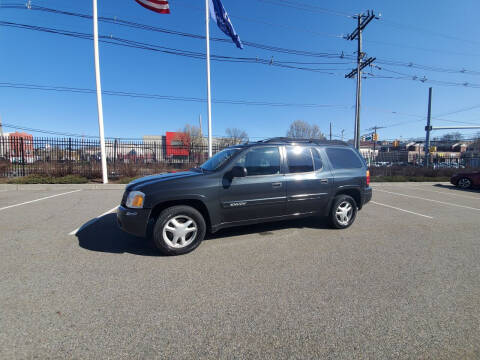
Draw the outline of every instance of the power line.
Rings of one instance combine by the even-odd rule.
[[[284,48],[247,41],[242,41],[246,46],[263,50],[268,51],[309,57],[332,58],[343,60],[352,60],[347,62],[337,63],[307,63],[310,64],[350,64],[355,58],[351,55],[346,55],[342,53],[317,52]],[[117,17],[100,17],[99,21],[116,25],[149,31],[152,31],[166,34],[197,39],[206,39],[203,35],[188,33],[159,27],[120,19]],[[444,68],[436,66],[423,65],[412,62],[406,62],[389,59],[377,59],[377,63],[399,67],[413,68],[428,71],[444,73],[452,73],[468,75],[480,76],[480,71],[469,70],[464,67],[460,69]],[[23,5],[11,5],[5,4],[0,7],[5,8],[27,10],[33,10],[87,19],[91,19],[91,15],[49,8],[33,5],[28,9]],[[211,38],[212,41],[228,43],[231,41],[223,38]],[[370,41],[380,43],[398,46],[398,44],[392,44],[384,42]],[[340,35],[331,35],[337,38],[344,38]],[[444,52],[444,50],[438,50]]]
[[[206,36],[202,35],[184,32],[159,27],[120,19],[117,17],[99,17],[99,21],[111,24],[138,29],[185,37],[204,40]],[[316,52],[291,49],[284,48],[243,40],[242,43],[246,46],[275,52],[312,57],[333,58],[345,58],[346,61],[350,56],[344,56],[342,57],[340,53]],[[92,19],[91,15],[37,6],[33,5],[28,9],[23,5],[0,5],[0,7],[5,8],[17,9],[24,10],[32,10],[56,14],[77,17],[85,19]],[[210,40],[215,42],[230,43],[229,39],[211,37]]]
[[[211,59],[215,61],[224,62],[261,64],[289,69],[301,70],[331,75],[338,75],[331,71],[342,71],[345,69],[333,68],[313,68],[305,66],[303,62],[284,61],[273,59],[265,59],[258,57],[238,57],[215,55],[211,55]],[[172,55],[176,55],[203,60],[206,57],[204,53],[174,48],[167,47],[111,36],[100,35],[99,41],[107,44],[160,52]],[[65,30],[24,24],[2,21],[0,21],[0,26],[12,27],[66,36],[88,40],[92,40],[92,35],[88,33],[84,33]]]
[[[424,83],[430,83],[439,85],[444,86],[456,86],[472,88],[480,88],[480,84],[473,83],[467,82],[458,82],[437,80],[428,78],[425,75],[421,76],[414,74],[408,74],[385,68],[386,67],[380,67],[376,65],[375,68],[379,70],[388,72],[399,75],[401,76],[381,76],[371,73],[367,73],[368,78],[377,79],[384,79],[407,80],[418,81]]]
[[[94,138],[100,138],[97,136],[88,135],[73,133],[63,132],[46,130],[42,129],[38,129],[27,127],[20,125],[8,123],[4,123],[3,126],[9,128],[21,130],[28,131],[45,134],[52,135],[71,137],[75,137]]]
[[[464,39],[447,34],[436,32],[425,28],[409,25],[403,24],[405,23],[400,23],[382,18],[382,21],[385,25],[399,28],[422,33],[423,34],[429,34],[435,36],[440,37],[451,40],[464,42],[469,43],[476,45],[480,44],[479,42],[468,39]]]
[[[348,105],[329,104],[303,103],[270,102],[266,101],[238,100],[226,99],[214,99],[213,102],[220,104],[236,105],[257,106],[284,107],[326,108],[350,109]],[[0,82],[0,87],[33,90],[76,93],[85,94],[92,94],[96,93],[96,90],[87,88],[81,88],[60,86],[44,85],[22,83]],[[126,97],[137,98],[190,102],[206,102],[206,98],[188,97],[143,93],[119,91],[107,90],[103,90],[102,93],[106,95]]]
[[[479,57],[480,55],[480,54],[476,54],[461,52],[442,49],[437,49],[421,47],[409,45],[401,44],[392,42],[373,40],[368,40],[367,43],[377,44],[395,47],[397,48],[399,47],[408,49],[412,49],[424,52],[427,52],[440,53],[444,55],[446,54],[451,55],[471,57]]]
[[[335,104],[294,103],[274,102],[265,102],[242,100],[213,99],[213,102],[221,104],[256,106],[289,107],[326,108],[340,110],[349,110],[351,106]],[[52,86],[18,83],[8,83],[0,82],[0,87],[34,90],[77,93],[88,94],[94,94],[96,90],[85,88],[79,88],[59,86]],[[158,100],[182,101],[201,102],[205,102],[205,99],[192,97],[183,97],[164,95],[105,90],[102,92],[106,95],[127,97],[136,98],[144,98]],[[414,123],[423,124],[425,116],[392,111],[383,110],[367,107],[367,110],[405,116],[414,117],[421,120],[401,122],[382,126],[388,128]],[[64,132],[60,132],[30,128],[19,125],[7,124],[3,124],[4,126],[23,130],[62,136],[70,136],[75,137],[79,136],[96,138],[99,136],[94,136]],[[436,117],[432,117],[434,120],[453,123],[460,123],[474,125],[478,125],[478,123],[473,123],[443,119]],[[342,136],[336,135],[332,135],[339,138]],[[348,134],[352,131],[344,131]]]
[[[472,106],[464,107],[456,110],[445,113],[443,113],[437,116],[447,116],[455,114],[472,110],[480,108],[480,105],[474,105]]]
[[[280,6],[287,7],[314,13],[320,13],[352,18],[350,14],[343,12],[329,9],[325,8],[315,5],[298,2],[287,0],[259,0],[257,1],[275,5]]]
[[[343,38],[343,34],[334,34],[322,32],[315,31],[301,27],[284,24],[273,23],[262,19],[242,16],[236,15],[228,15],[234,19],[238,19],[247,21],[278,28],[282,28],[287,29],[291,31],[302,33],[307,33],[311,35],[322,37]],[[182,6],[186,6],[197,11],[204,12],[204,9],[193,5],[191,1],[185,2],[176,2],[177,5],[181,4]]]
[[[412,62],[405,62],[388,59],[381,59],[376,61],[378,62],[376,63],[393,66],[410,68],[429,71],[436,72],[450,73],[453,74],[455,73],[462,74],[480,76],[480,72],[478,71],[469,70],[464,68],[460,69],[445,68],[433,66],[419,64]]]
[[[212,99],[214,103],[230,105],[260,106],[279,107],[293,107],[316,108],[327,108],[341,110],[350,110],[352,107],[348,105],[336,104],[300,103],[243,100],[241,99]],[[95,89],[73,87],[20,83],[4,82],[0,82],[0,88],[8,88],[32,90],[86,94],[95,94]],[[188,102],[197,102],[202,103],[207,101],[204,98],[188,97],[132,92],[108,90],[103,90],[102,93],[106,95],[135,98],[142,98],[156,100],[162,100]],[[385,127],[392,127],[412,123],[421,123],[426,117],[423,115],[418,115],[394,111],[389,111],[367,106],[365,110],[417,118],[418,120],[385,125]],[[469,124],[472,125],[478,125],[478,123],[467,122],[447,119],[443,119],[437,116],[431,119],[445,122]],[[463,112],[480,106],[464,108]],[[461,111],[457,110],[443,115],[460,112]]]

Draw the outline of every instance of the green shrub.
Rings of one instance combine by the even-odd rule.
[[[140,177],[136,176],[138,177],[123,177],[119,179],[118,183],[121,184],[127,184],[134,180],[138,179]]]
[[[73,175],[69,175],[61,177],[56,177],[36,175],[30,175],[28,176],[15,178],[8,181],[9,184],[83,184],[88,182],[88,179],[84,177]]]

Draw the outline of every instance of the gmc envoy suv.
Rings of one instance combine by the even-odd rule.
[[[233,146],[220,151],[199,167],[183,172],[154,175],[138,179],[128,184],[117,212],[117,218],[120,228],[131,234],[142,237],[151,237],[159,251],[166,255],[178,255],[192,251],[201,243],[207,231],[214,232],[226,227],[296,218],[315,215],[326,216],[333,228],[342,229],[349,227],[355,220],[357,213],[372,197],[372,190],[369,185],[370,177],[364,160],[354,148],[341,141],[326,141],[284,138],[274,138],[257,142]]]

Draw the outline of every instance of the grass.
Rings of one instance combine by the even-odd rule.
[[[371,178],[371,182],[448,182],[450,179],[450,177],[445,177],[439,176],[435,177],[417,176],[407,176],[398,175],[394,176],[372,176]]]
[[[135,176],[137,177],[123,177],[118,180],[117,183],[122,184],[127,184],[134,180],[138,179],[139,178],[141,177],[139,176]]]
[[[29,176],[14,178],[8,181],[9,184],[81,184],[88,183],[88,179],[84,177],[73,175],[69,175],[61,177],[56,177],[36,175],[29,175]]]

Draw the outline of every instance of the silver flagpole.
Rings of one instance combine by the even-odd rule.
[[[98,36],[98,23],[97,4],[97,0],[93,0],[93,24],[94,46],[94,57],[95,69],[96,81],[97,103],[98,113],[99,131],[101,150],[101,157],[102,171],[103,183],[106,184],[108,183],[108,178],[106,158],[105,142],[104,133],[103,114],[102,95],[100,73],[99,59]]]
[[[211,108],[211,93],[210,70],[210,47],[209,40],[210,36],[209,27],[209,0],[205,0],[206,30],[206,52],[207,74],[207,97],[208,119],[208,154],[209,158],[212,157],[212,129]]]

